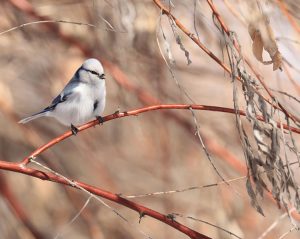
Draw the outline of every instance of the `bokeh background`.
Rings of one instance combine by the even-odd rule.
[[[52,119],[39,119],[24,125],[18,125],[19,120],[47,106],[63,87],[86,58],[95,56],[104,64],[107,88],[107,103],[104,115],[159,103],[188,104],[195,103],[233,108],[232,82],[228,74],[177,28],[172,27],[166,16],[161,16],[159,8],[150,0],[89,1],[67,0],[49,1],[5,0],[0,3],[0,32],[25,23],[49,20],[70,22],[66,23],[38,23],[20,27],[12,31],[0,34],[0,160],[17,162],[48,141],[69,129]],[[266,196],[261,202],[266,217],[261,216],[251,205],[243,179],[230,182],[231,187],[224,185],[204,188],[200,187],[221,181],[208,160],[195,133],[196,126],[191,112],[187,110],[173,110],[170,116],[163,111],[157,111],[110,121],[101,126],[89,129],[56,145],[39,156],[38,161],[69,178],[79,180],[112,192],[124,195],[135,195],[154,192],[185,189],[196,185],[199,189],[177,193],[129,199],[165,214],[178,213],[176,220],[212,238],[235,238],[232,235],[190,217],[205,221],[226,229],[242,238],[279,238],[293,227],[290,219]],[[69,223],[87,201],[88,195],[75,189],[11,172],[2,171],[0,175],[0,238],[54,238],[60,232],[62,238],[141,238],[140,229],[152,238],[187,238],[185,235],[162,223],[148,217],[142,218],[140,222],[138,214],[124,207],[108,201],[104,201],[124,216],[130,223],[125,222],[96,200],[91,199],[81,214],[73,223]],[[284,1],[288,15],[284,13],[279,1],[260,1],[270,19],[286,68],[283,72],[273,71],[271,65],[267,66],[257,61],[252,53],[252,41],[247,30],[247,20],[252,15],[243,0],[219,0],[214,2],[228,26],[237,34],[244,53],[283,105],[300,117],[298,101],[277,91],[283,91],[298,98],[300,93],[299,80],[299,1]],[[195,111],[202,136],[215,165],[225,180],[245,176],[245,162],[234,115],[217,112]],[[172,13],[216,55],[227,64],[224,40],[213,20],[211,10],[205,0],[192,0],[182,1],[161,1],[167,6],[172,5]],[[192,63],[188,64],[184,52],[176,42],[178,35]],[[299,238],[299,232],[295,230],[285,238]],[[240,106],[245,105],[240,87]],[[291,16],[296,25],[292,24],[287,16]],[[296,175],[300,171],[293,165]],[[296,144],[300,140],[295,136]],[[269,229],[274,222],[274,228]]]

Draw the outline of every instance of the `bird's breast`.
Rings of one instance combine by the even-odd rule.
[[[96,116],[101,115],[104,109],[105,103],[105,97],[106,93],[105,88],[101,87],[101,85],[97,87],[86,84],[81,84],[74,89],[73,98],[65,101],[64,103],[58,105],[56,109],[56,118],[65,124],[69,125],[71,124],[76,125],[80,125],[87,122],[92,119]]]

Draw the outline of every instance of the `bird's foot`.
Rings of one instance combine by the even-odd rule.
[[[71,128],[72,134],[76,136],[79,130],[80,129],[76,128],[73,124],[71,124]]]
[[[103,125],[104,121],[103,117],[99,116],[96,116],[97,121],[98,119],[99,124]]]

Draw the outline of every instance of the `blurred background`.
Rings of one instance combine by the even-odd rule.
[[[15,162],[20,161],[35,149],[68,130],[53,119],[41,118],[24,125],[16,123],[21,119],[46,107],[59,92],[86,58],[96,57],[103,63],[106,75],[107,101],[104,116],[113,113],[118,109],[124,111],[161,103],[168,104],[201,104],[233,108],[232,80],[228,74],[165,16],[152,0],[79,1],[75,0],[8,0],[0,2],[0,125],[0,160]],[[100,126],[86,130],[56,145],[39,156],[36,160],[67,177],[93,185],[114,193],[125,195],[134,195],[195,187],[200,188],[183,192],[129,199],[165,214],[177,213],[176,220],[193,229],[213,238],[237,238],[228,233],[196,220],[202,220],[226,229],[241,238],[279,238],[293,228],[290,218],[267,195],[260,202],[265,214],[261,216],[251,205],[245,185],[245,178],[230,183],[230,187],[224,184],[211,187],[201,187],[221,181],[205,154],[195,132],[196,127],[192,113],[188,110],[164,111],[160,110],[107,122]],[[11,172],[0,171],[0,238],[54,238],[61,232],[60,238],[143,238],[140,230],[152,238],[188,238],[183,234],[151,217],[143,217],[139,224],[139,214],[110,201],[104,201],[124,216],[130,223],[126,222],[96,200],[91,199],[81,214],[73,223],[69,223],[88,200],[88,195],[76,189]],[[300,117],[298,97],[300,93],[299,79],[299,1],[259,1],[268,17],[284,61],[284,71],[273,71],[272,65],[264,65],[253,56],[251,38],[248,32],[247,19],[251,18],[251,9],[241,0],[219,0],[214,2],[224,21],[238,37],[243,53],[283,105],[294,114]],[[246,166],[234,115],[218,112],[194,111],[205,144],[219,173],[227,180],[246,176]],[[224,40],[207,2],[203,0],[193,0],[181,1],[162,1],[186,28],[200,39],[202,43],[229,66]],[[285,238],[299,238],[299,231],[293,230]],[[245,105],[242,90],[239,84],[240,108]],[[65,22],[39,23],[19,26],[26,23],[48,20]],[[293,165],[295,177],[299,179],[299,169]],[[3,32],[19,25],[15,30]],[[264,53],[263,57],[269,59],[268,53]],[[299,137],[295,136],[295,141],[299,144]]]

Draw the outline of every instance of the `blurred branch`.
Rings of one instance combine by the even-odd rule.
[[[273,89],[270,89],[273,91],[286,96],[290,99],[292,99],[298,103],[300,103],[300,100],[298,99],[294,96],[284,91],[277,90]]]
[[[223,1],[226,6],[235,17],[240,21],[242,25],[246,27],[247,25],[240,12],[238,12],[228,0],[223,0]]]
[[[258,237],[258,239],[262,239],[266,237],[276,226],[281,225],[281,221],[287,217],[288,215],[288,213],[286,212],[284,213],[277,218],[262,234]]]
[[[190,237],[192,239],[208,239],[210,238],[189,228],[181,224],[176,221],[171,219],[165,215],[136,203],[128,200],[116,194],[109,192],[97,187],[78,181],[73,180],[71,185],[67,180],[52,173],[47,173],[36,169],[25,167],[23,164],[0,161],[0,169],[20,173],[41,179],[69,186],[74,187],[74,183],[75,184],[93,194],[104,198],[131,209],[139,213],[141,217],[145,216],[149,216],[169,225],[174,228]]]
[[[89,197],[84,204],[72,219],[65,225],[60,229],[58,233],[56,233],[56,235],[54,239],[56,239],[63,236],[65,233],[68,227],[73,224],[86,208],[88,205],[92,197],[93,196],[89,196]]]
[[[23,207],[13,193],[8,185],[4,174],[0,173],[0,194],[1,194],[3,198],[5,198],[7,202],[16,216],[24,225],[35,239],[43,239],[47,237],[41,233],[32,223],[27,215],[26,211],[23,208]]]
[[[71,36],[67,35],[61,31],[58,25],[48,24],[43,25],[46,27],[62,39],[63,39],[64,42],[77,47],[79,49],[87,56],[92,56],[92,50],[86,47],[79,41],[75,38]],[[9,0],[9,2],[12,6],[21,11],[29,15],[34,18],[35,18],[39,21],[51,21],[53,20],[49,18],[44,16],[40,16],[34,9],[31,4],[26,0]]]
[[[287,77],[292,84],[296,90],[298,95],[300,95],[300,87],[298,82],[294,79],[293,78],[288,68],[284,63],[283,66],[283,67],[286,73]]]
[[[235,237],[239,239],[243,239],[241,237],[232,232],[217,225],[216,225],[204,220],[196,218],[192,216],[185,216],[178,213],[172,213],[171,215],[183,218],[189,219],[194,221],[203,223],[216,228],[222,231],[227,233],[228,234],[232,237]]]
[[[16,26],[4,31],[0,32],[0,35],[2,35],[10,32],[24,27],[27,26],[38,24],[55,23],[61,23],[77,25],[86,26],[97,28],[97,26],[92,24],[86,23],[77,22],[61,20],[43,20],[39,21],[35,21],[26,23]]]
[[[296,32],[300,33],[300,27],[291,14],[289,13],[287,8],[284,2],[285,1],[280,0],[276,0],[277,3],[281,11],[287,18],[291,25],[296,31]]]
[[[300,230],[295,226],[293,226],[290,230],[286,232],[278,238],[281,239],[285,238],[288,234],[289,234],[295,230]]]

